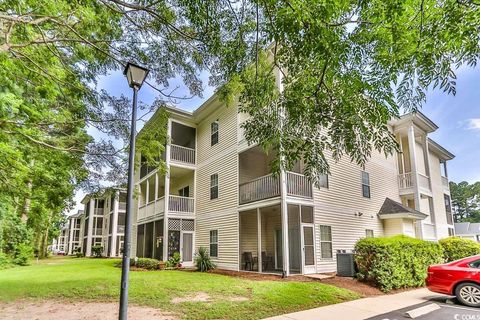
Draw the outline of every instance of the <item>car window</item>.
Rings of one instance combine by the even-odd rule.
[[[480,267],[480,260],[476,260],[476,261],[470,263],[469,265],[471,268],[475,268],[479,269]]]

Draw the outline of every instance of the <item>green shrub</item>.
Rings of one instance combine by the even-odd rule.
[[[93,256],[98,258],[102,256],[104,248],[102,246],[98,245],[94,246],[92,246],[91,251],[92,249],[92,254]]]
[[[7,268],[11,265],[11,261],[8,256],[4,253],[0,252],[0,270],[3,269]]]
[[[480,244],[472,240],[460,238],[461,237],[451,237],[440,240],[439,243],[443,249],[443,256],[446,262],[452,261],[475,255],[480,254]]]
[[[200,247],[197,254],[196,253],[195,260],[194,260],[198,271],[204,272],[215,268],[215,264],[212,262],[207,249],[204,247]]]
[[[24,244],[19,244],[16,249],[15,255],[12,263],[23,266],[29,265],[29,261],[33,258],[33,249],[31,246]]]
[[[181,266],[181,257],[179,252],[174,252],[172,256],[166,261],[165,266],[168,268],[177,268]]]
[[[84,257],[84,253],[82,252],[81,247],[77,247],[74,249],[74,253],[77,258],[79,258]]]
[[[442,249],[440,245],[436,243],[430,242],[404,236],[397,236],[385,238],[365,238],[358,241],[355,247],[355,258],[358,268],[358,275],[359,279],[373,283],[383,291],[387,292],[393,289],[422,286],[427,275],[427,269],[430,264],[442,263]]]
[[[155,270],[159,268],[159,260],[155,259],[147,258],[138,258],[135,265],[136,267],[145,269],[150,270]]]

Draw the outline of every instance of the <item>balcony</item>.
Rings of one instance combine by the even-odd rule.
[[[194,213],[194,198],[192,197],[184,197],[180,196],[170,195],[169,198],[169,204],[168,202],[169,208],[169,212],[180,213]]]
[[[139,207],[138,211],[137,220],[139,221],[148,219],[153,217],[164,212],[164,203],[165,205],[164,197],[162,197],[158,199],[150,202]]]
[[[401,192],[404,191],[412,191],[407,189],[409,189],[414,187],[415,185],[412,172],[408,172],[408,173],[399,174],[397,177],[398,183],[399,188]],[[430,190],[430,178],[424,174],[418,173],[418,184],[419,188],[426,190]]]
[[[239,185],[239,194],[240,196],[239,203],[244,204],[248,203],[280,196],[280,183],[278,177],[274,177],[272,173],[252,180]],[[307,198],[312,198],[313,196],[312,185],[304,175],[292,172],[286,172],[287,184],[287,192],[288,196]]]
[[[173,161],[182,163],[187,164],[195,164],[195,149],[190,148],[172,144],[170,150],[170,159]]]

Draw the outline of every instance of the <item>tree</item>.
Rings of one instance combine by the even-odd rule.
[[[252,1],[210,0],[147,0],[139,1],[107,0],[5,0],[0,5],[0,169],[0,181],[15,210],[28,218],[37,198],[43,216],[55,219],[53,212],[68,206],[69,196],[60,201],[42,187],[34,169],[39,165],[47,176],[69,176],[72,186],[91,187],[103,179],[121,183],[125,178],[124,169],[131,101],[125,97],[113,97],[95,87],[98,77],[122,68],[126,61],[132,60],[152,70],[146,84],[158,91],[158,98],[152,106],[140,105],[144,112],[176,100],[175,89],[170,87],[169,80],[179,74],[192,95],[201,95],[200,70],[211,73],[210,84],[217,87],[228,105],[239,100],[242,111],[252,116],[244,125],[247,141],[279,152],[280,160],[273,163],[275,171],[282,167],[288,169],[301,158],[305,161],[305,174],[314,182],[321,173],[329,172],[328,152],[337,160],[345,156],[362,166],[376,149],[388,155],[397,149],[397,145],[386,123],[401,110],[416,110],[424,101],[427,88],[438,87],[448,93],[456,94],[455,69],[462,65],[475,65],[480,57],[479,40],[480,10],[473,0],[405,0],[393,1],[311,0]],[[143,138],[138,148],[148,161],[160,166],[159,154],[165,142]],[[87,134],[86,127],[96,128],[111,138],[97,141]],[[165,125],[149,133],[160,140],[166,140]],[[62,160],[58,168],[47,168],[49,158],[58,157]],[[276,85],[272,70],[278,70],[282,77],[282,91]],[[62,197],[73,191],[61,185]],[[119,148],[111,139],[120,141]]]
[[[480,222],[480,181],[473,184],[464,181],[457,184],[454,182],[450,182],[450,190],[451,196],[452,206],[455,222]]]

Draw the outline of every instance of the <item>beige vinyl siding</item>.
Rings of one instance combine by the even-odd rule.
[[[196,224],[196,248],[202,247],[209,248],[210,238],[210,230],[218,230],[218,257],[212,257],[212,260],[216,263],[218,268],[237,270],[239,265],[238,256],[238,241],[239,237],[238,232],[238,213],[235,207],[225,210],[207,213],[200,216],[197,215]]]
[[[384,229],[384,236],[392,236],[397,235],[403,233],[403,226],[404,222],[403,219],[399,218],[397,219],[388,219],[383,221]]]
[[[329,188],[314,189],[316,237],[317,272],[328,272],[336,270],[336,250],[352,250],[357,240],[365,237],[365,229],[372,229],[376,237],[384,234],[382,222],[377,215],[386,197],[390,198],[396,201],[400,201],[397,180],[396,158],[392,156],[388,158],[381,154],[375,152],[363,170],[370,174],[371,198],[363,198],[362,193],[362,179],[361,174],[362,168],[355,164],[345,157],[337,163],[331,162],[331,174],[329,178]],[[321,259],[319,225],[327,225],[332,227],[333,259]]]
[[[209,247],[210,230],[218,230],[218,257],[213,259],[220,268],[238,269],[238,213],[237,209],[238,203],[238,164],[237,141],[237,107],[227,107],[220,105],[217,100],[212,102],[218,105],[213,113],[207,117],[198,125],[197,134],[197,160],[196,199],[196,247]],[[212,147],[210,139],[211,135],[210,124],[218,119],[219,125],[219,142]],[[210,200],[210,176],[218,173],[218,198]]]

